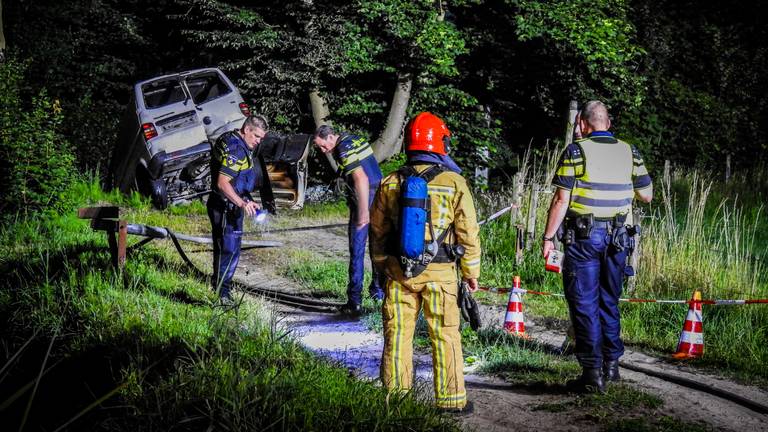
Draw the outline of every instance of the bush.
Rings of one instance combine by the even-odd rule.
[[[20,213],[27,215],[35,213],[46,208],[61,208],[64,204],[60,197],[75,177],[74,170],[74,158],[69,145],[60,132],[63,117],[59,101],[48,98],[45,90],[40,91],[37,95],[26,95],[24,77],[25,65],[11,60],[0,66],[0,158],[3,162],[0,166],[0,182],[3,186],[3,193],[0,197],[0,213],[6,217]]]

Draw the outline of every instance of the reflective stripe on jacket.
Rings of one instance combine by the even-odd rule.
[[[479,278],[481,251],[479,237],[479,228],[473,199],[465,179],[457,173],[445,171],[435,177],[428,185],[431,205],[431,218],[436,238],[453,225],[453,232],[448,233],[445,244],[461,244],[465,249],[465,253],[460,262],[462,275],[466,278]],[[404,277],[397,257],[387,255],[387,242],[398,237],[400,205],[399,205],[401,177],[395,172],[386,177],[381,183],[371,210],[371,221],[370,225],[371,243],[374,264],[390,278],[408,286],[430,282],[456,280],[456,269],[454,263],[431,263],[423,273],[409,280]],[[417,171],[422,172],[430,166],[426,164],[414,165]],[[431,240],[428,226],[425,230],[426,239]]]

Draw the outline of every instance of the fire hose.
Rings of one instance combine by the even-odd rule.
[[[295,232],[317,230],[329,229],[347,227],[349,223],[340,223],[336,224],[329,224],[312,226],[294,227],[261,230],[244,232],[243,234],[255,234],[291,232]],[[482,221],[478,222],[478,225],[482,226],[489,222],[494,221],[518,206],[514,204],[503,208],[494,213]]]

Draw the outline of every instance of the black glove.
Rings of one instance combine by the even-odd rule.
[[[473,331],[480,329],[482,325],[478,306],[475,300],[469,291],[466,283],[460,283],[458,301],[462,316],[470,325]]]

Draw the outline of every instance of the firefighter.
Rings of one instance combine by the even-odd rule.
[[[221,135],[213,146],[210,166],[212,190],[207,201],[208,214],[212,227],[213,251],[213,290],[218,293],[223,305],[232,305],[231,289],[232,279],[239,260],[244,215],[254,216],[261,206],[252,199],[250,194],[257,187],[261,187],[261,197],[265,208],[271,213],[275,213],[275,205],[264,159],[258,155],[254,155],[254,151],[266,134],[268,127],[266,119],[258,115],[252,115],[246,118],[241,128]]]
[[[369,210],[382,176],[381,172],[370,145],[365,139],[354,135],[335,132],[331,126],[323,125],[316,130],[313,142],[323,153],[331,153],[339,168],[340,174],[344,177],[347,187],[346,197],[350,212],[348,228],[348,241],[350,257],[348,270],[347,303],[340,308],[341,313],[352,316],[359,316],[362,311],[362,295],[365,251],[368,235],[370,218]],[[383,290],[381,277],[374,268],[369,289],[370,296],[379,302],[383,299]]]
[[[632,247],[631,211],[633,198],[648,203],[653,195],[651,179],[637,148],[617,139],[608,130],[611,124],[606,106],[601,101],[589,101],[582,110],[578,121],[583,137],[567,147],[560,160],[553,182],[557,189],[549,209],[547,224],[543,237],[542,253],[545,258],[554,247],[553,241],[560,226],[565,249],[563,277],[564,289],[575,334],[575,354],[582,368],[582,376],[567,383],[570,388],[577,391],[603,392],[605,382],[620,380],[618,363],[625,350],[620,335],[620,317],[618,303],[621,294],[628,252]]]
[[[401,192],[404,169],[394,173],[383,179],[371,211],[371,245],[375,266],[386,274],[385,300],[382,309],[385,340],[381,365],[381,380],[389,390],[406,391],[413,386],[413,335],[418,314],[422,307],[431,342],[436,402],[438,407],[451,411],[472,410],[467,401],[464,383],[462,349],[459,329],[460,313],[458,303],[457,258],[454,253],[460,245],[464,250],[458,264],[463,280],[472,292],[477,290],[481,255],[478,226],[472,195],[459,168],[448,155],[450,133],[443,120],[425,111],[414,117],[407,126],[405,140],[406,166],[421,174],[438,164],[441,171],[427,183],[430,227],[424,229],[426,242],[439,238],[443,239],[436,256],[420,274],[406,277],[396,245],[400,230]]]

